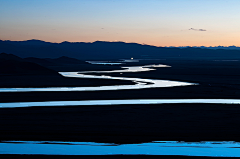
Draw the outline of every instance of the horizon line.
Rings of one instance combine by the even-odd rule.
[[[206,48],[215,47],[236,47],[236,48],[240,47],[240,46],[232,45],[224,46],[220,45],[216,46],[202,46],[204,45],[198,46],[192,46],[188,45],[184,46],[159,46],[153,45],[142,43],[133,42],[121,41],[113,40],[115,41],[104,41],[98,40],[90,42],[80,42],[82,41],[76,42],[65,41],[59,42],[51,42],[38,39],[34,39],[22,40],[18,41],[12,40],[4,40],[0,39],[0,41],[10,41],[17,42],[32,41],[40,41],[48,43],[55,43],[60,44],[65,42],[72,43],[87,43],[102,42],[120,42],[128,44],[132,44],[132,43],[136,44],[145,45],[157,47],[163,47],[167,48],[178,47],[176,48],[183,47],[208,47]]]

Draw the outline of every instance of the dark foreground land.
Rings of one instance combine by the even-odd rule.
[[[199,85],[162,88],[156,88],[137,90],[100,91],[76,92],[29,92],[7,93],[0,93],[0,102],[16,102],[39,101],[87,100],[96,100],[119,99],[197,99],[239,99],[240,95],[240,61],[183,61],[163,60],[161,61],[145,61],[138,63],[134,63],[130,64],[139,66],[147,64],[158,64],[160,63],[172,66],[173,67],[161,68],[155,68],[158,70],[145,72],[127,73],[120,74],[118,73],[105,74],[118,77],[122,76],[125,77],[134,77],[150,79],[160,79],[196,83]],[[68,79],[56,80],[53,78],[47,78],[46,82],[48,82],[54,86],[79,86],[88,86],[106,85],[130,84],[133,82],[127,81],[109,80],[89,79]],[[34,80],[19,80],[26,86],[32,83],[44,86],[45,81],[40,78],[39,82],[34,82]],[[3,81],[9,87],[15,84],[15,78],[7,77],[7,80],[3,79],[0,85],[4,87]],[[61,68],[55,68],[56,70],[61,71]],[[114,65],[112,69],[117,69]],[[72,71],[71,70],[64,70],[66,71]],[[94,66],[98,68],[98,65]],[[26,78],[25,76],[20,78]],[[31,77],[36,79],[37,77]],[[108,66],[107,68],[112,68]],[[91,68],[93,69],[91,64]]]
[[[228,104],[159,104],[157,105],[136,105],[102,106],[85,106],[47,107],[17,108],[5,108],[0,110],[0,140],[24,140],[83,141],[121,143],[136,143],[165,140],[182,141],[240,141],[240,109],[239,105]],[[0,93],[0,102],[54,101],[73,100],[139,99],[193,99],[197,98],[202,99],[208,98],[215,99],[239,99],[240,95],[240,61],[172,61],[165,61],[148,61],[148,64],[153,63],[161,63],[171,65],[171,68],[159,68],[155,71],[147,72],[116,74],[110,74],[113,76],[136,77],[154,79],[167,79],[188,82],[198,83],[199,85],[188,86],[184,87],[160,88],[136,90],[89,92],[39,92],[17,93]]]
[[[107,106],[57,107],[42,107],[5,109],[1,109],[0,116],[1,116],[0,129],[1,140],[53,141],[73,141],[113,143],[137,143],[155,141],[240,141],[239,130],[240,121],[239,119],[240,109],[239,105],[209,104],[160,104],[158,105],[133,105]]]
[[[60,75],[57,76],[53,75],[49,75],[45,76],[41,75],[10,75],[6,76],[0,76],[0,88],[24,88],[29,87],[36,88],[41,87],[39,88],[46,87],[78,87],[95,86],[99,86],[106,85],[104,86],[119,85],[131,85],[135,83],[131,81],[116,80],[102,79],[92,79],[80,78],[64,77]],[[12,96],[11,94],[8,95]]]

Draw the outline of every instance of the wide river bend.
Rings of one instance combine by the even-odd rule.
[[[0,92],[29,92],[50,91],[97,91],[114,90],[118,90],[139,89],[154,88],[167,87],[182,86],[195,85],[197,85],[193,83],[183,82],[165,80],[136,78],[120,77],[116,77],[100,75],[87,75],[83,73],[115,73],[132,72],[136,72],[151,71],[155,70],[154,67],[169,67],[171,66],[163,65],[147,65],[145,66],[124,67],[121,68],[125,68],[123,70],[103,71],[95,71],[75,72],[58,72],[65,77],[86,78],[108,79],[110,79],[125,80],[132,81],[136,84],[132,85],[123,85],[107,86],[87,87],[57,87],[37,88],[0,88]]]

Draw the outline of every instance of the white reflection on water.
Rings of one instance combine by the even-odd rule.
[[[198,103],[221,104],[240,104],[240,100],[238,99],[131,99],[129,100],[97,100],[77,101],[55,101],[35,102],[24,102],[4,103],[0,103],[0,108],[8,108],[25,107],[44,106],[79,106],[86,105],[84,106],[99,105],[117,105],[136,104],[170,104],[189,103]]]
[[[109,65],[119,65],[124,63],[90,63],[92,64],[96,64]]]
[[[143,155],[178,155],[197,156],[201,156],[218,157],[216,156],[225,157],[240,157],[240,152],[239,150],[240,146],[239,142],[228,141],[196,142],[188,142],[166,141],[159,141],[147,143],[133,144],[122,144],[120,145],[108,143],[80,142],[69,142],[35,141],[4,141],[0,143],[0,154],[33,154],[56,155],[112,155],[121,154],[128,155],[126,154]]]
[[[137,84],[133,85],[125,85],[107,86],[87,87],[58,87],[38,88],[0,88],[0,92],[26,92],[47,91],[95,91],[114,90],[121,90],[136,89],[155,88],[164,87],[185,86],[192,85],[196,85],[196,84],[184,82],[172,81],[165,80],[149,79],[133,78],[123,77],[119,77],[103,76],[79,74],[79,72],[58,72],[65,77],[86,78],[108,79],[126,80],[135,82]],[[104,71],[92,71],[80,72],[83,73],[92,73],[90,72],[99,73],[104,73],[125,72],[136,72],[147,71],[156,70],[148,67],[168,67],[170,66],[162,65],[146,65],[148,66],[128,67],[122,67],[124,68],[128,68],[124,70]]]
[[[116,65],[125,64],[123,63],[122,62],[122,61],[117,62],[107,61],[85,61],[91,64],[96,64],[109,65]]]
[[[78,73],[117,73],[122,72],[120,73],[125,72],[140,72],[151,71],[156,70],[152,68],[155,67],[172,67],[167,65],[157,64],[159,65],[152,65],[138,66],[124,67],[120,67],[124,69],[123,70],[119,70],[105,71],[83,71]]]

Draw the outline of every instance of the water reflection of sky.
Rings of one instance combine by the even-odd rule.
[[[58,87],[38,88],[0,88],[0,92],[28,92],[47,91],[94,91],[115,90],[122,90],[137,89],[154,88],[167,87],[182,86],[195,85],[192,83],[182,82],[165,80],[149,79],[136,78],[120,77],[116,77],[96,75],[87,75],[82,73],[112,73],[121,72],[135,72],[150,71],[155,70],[154,67],[170,67],[166,65],[147,65],[145,66],[124,67],[121,68],[125,68],[123,70],[103,71],[95,71],[75,72],[58,72],[65,77],[84,78],[89,78],[106,79],[110,79],[125,80],[132,81],[136,83],[135,85],[124,85],[108,86],[88,87]]]
[[[170,67],[172,66],[157,64],[159,65],[153,65],[137,66],[125,67],[120,67],[124,69],[119,70],[105,71],[84,71],[78,73],[118,73],[122,72],[120,73],[125,72],[140,72],[151,71],[155,70],[154,67]]]
[[[108,61],[85,61],[91,64],[95,64],[106,65],[115,65],[126,64],[121,62],[123,61],[117,61],[119,62],[114,61],[116,62]]]
[[[62,142],[40,141],[7,141],[0,143],[0,154],[34,154],[57,155],[102,155],[129,154],[140,155],[138,154],[147,155],[176,155],[199,156],[208,156],[215,157],[219,156],[224,157],[240,157],[240,153],[239,149],[240,147],[240,143],[236,142],[223,142],[220,141],[216,142],[188,142],[166,141],[158,141],[149,143],[131,144],[124,144],[120,145],[108,143],[79,142]]]
[[[240,100],[238,99],[131,99],[127,100],[96,100],[76,101],[54,101],[34,102],[24,102],[4,103],[0,103],[0,108],[8,108],[25,107],[44,106],[79,106],[104,105],[112,105],[139,104],[171,104],[188,103],[197,104],[195,103],[222,104],[240,104]]]

